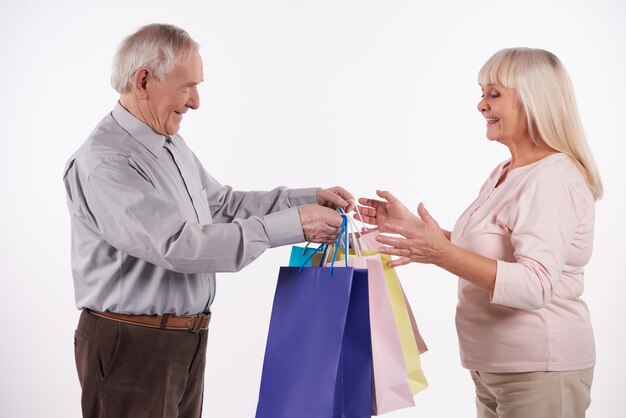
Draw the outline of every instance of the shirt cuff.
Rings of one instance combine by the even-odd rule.
[[[493,294],[491,296],[491,303],[503,305],[507,304],[506,303],[506,277],[507,263],[501,260],[496,260],[497,265],[496,270],[496,275]]]
[[[291,207],[303,205],[308,204],[317,204],[317,192],[318,188],[303,188],[299,189],[290,189],[288,196],[289,202]]]
[[[263,218],[269,240],[270,247],[272,248],[284,245],[299,243],[304,241],[304,235],[302,229],[300,218],[297,207],[288,209],[266,215]]]
[[[533,296],[532,289],[528,288],[527,282],[524,278],[524,272],[525,268],[522,264],[497,260],[497,265],[496,278],[493,295],[491,297],[491,303],[519,309],[537,309],[543,307]]]

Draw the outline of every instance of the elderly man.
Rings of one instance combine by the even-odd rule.
[[[267,192],[239,192],[220,184],[207,172],[177,132],[187,110],[199,108],[198,84],[204,80],[198,44],[184,31],[176,26],[155,24],[146,26],[124,40],[115,58],[112,83],[121,96],[112,112],[103,119],[68,162],[64,177],[72,228],[72,266],[77,307],[82,310],[75,336],[75,357],[82,393],[83,414],[87,417],[199,417],[201,413],[207,338],[211,304],[215,294],[215,272],[237,271],[252,262],[268,248],[305,241],[328,243],[337,239],[342,217],[330,207],[352,208],[352,195],[340,187],[328,189],[288,189],[283,187]]]

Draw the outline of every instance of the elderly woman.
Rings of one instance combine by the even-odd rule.
[[[483,94],[477,108],[486,120],[487,138],[509,147],[511,158],[498,165],[481,188],[477,198],[459,218],[452,231],[443,230],[420,203],[415,216],[389,192],[378,191],[379,199],[360,199],[362,220],[396,236],[380,235],[377,239],[385,245],[379,251],[399,257],[389,264],[396,267],[412,262],[435,264],[459,277],[459,300],[456,319],[462,365],[470,371],[476,386],[477,417],[536,418],[567,418],[584,417],[589,404],[595,358],[594,339],[588,308],[582,299],[584,268],[592,255],[595,201],[602,196],[602,185],[583,132],[570,80],[560,60],[550,52],[538,49],[514,48],[499,51],[488,60],[479,72],[479,83]]]

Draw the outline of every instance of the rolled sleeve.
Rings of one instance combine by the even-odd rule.
[[[498,304],[520,309],[538,309],[544,306],[551,300],[552,290],[552,278],[548,273],[535,271],[532,267],[519,263],[514,263],[497,260],[497,267],[495,287],[491,299],[492,303]],[[545,283],[550,284],[545,287]]]
[[[290,189],[288,196],[289,202],[291,206],[299,206],[307,204],[317,204],[317,192],[318,188],[301,188],[299,189]]]
[[[302,229],[298,209],[295,207],[290,209],[285,210],[267,215],[263,219],[265,223],[267,233],[269,240],[270,247],[274,247],[302,242],[305,238]]]
[[[568,181],[557,175],[542,177],[530,185],[515,206],[498,214],[498,223],[511,230],[511,243],[514,249],[514,261],[498,260],[495,286],[491,302],[520,309],[538,309],[546,306],[552,299],[568,256],[568,251],[578,223],[575,201],[576,194]]]

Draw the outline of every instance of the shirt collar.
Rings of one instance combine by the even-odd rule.
[[[130,136],[141,144],[156,157],[158,158],[165,145],[166,137],[156,132],[146,124],[127,111],[118,101],[115,106],[112,112],[112,116],[117,122]]]

